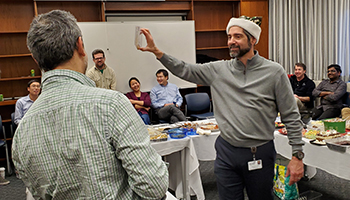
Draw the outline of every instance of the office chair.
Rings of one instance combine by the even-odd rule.
[[[7,165],[8,174],[10,175],[12,174],[12,170],[9,157],[8,148],[6,138],[6,134],[4,128],[2,124],[2,119],[0,114],[0,133],[2,133],[4,138],[3,140],[0,140],[0,148],[5,148],[6,157]]]
[[[207,93],[193,93],[185,95],[186,102],[185,109],[185,115],[197,119],[195,120],[202,119],[206,119],[214,116],[214,112],[210,112],[211,110],[211,104],[209,96]],[[209,112],[201,113],[202,114],[197,114],[195,113],[203,111],[207,111],[209,110]],[[194,114],[189,114],[189,113],[193,113]]]
[[[17,128],[17,123],[16,125],[14,121],[15,117],[15,113],[13,113],[15,112],[11,113],[11,117],[12,127],[11,125],[12,131],[11,129],[12,133],[12,137],[13,137]]]

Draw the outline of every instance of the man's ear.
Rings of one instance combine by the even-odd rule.
[[[255,46],[257,41],[257,40],[254,36],[253,38],[252,36],[251,41],[252,46]]]
[[[84,44],[81,36],[80,36],[77,41],[76,44],[78,53],[80,54],[78,55],[85,56],[85,53]]]

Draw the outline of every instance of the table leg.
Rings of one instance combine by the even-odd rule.
[[[181,156],[182,170],[182,177],[183,195],[183,199],[186,200],[190,200],[190,190],[188,182],[188,163],[186,159],[186,155],[187,151],[185,147],[181,152]]]

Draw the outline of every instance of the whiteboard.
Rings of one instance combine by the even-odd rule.
[[[159,62],[153,54],[149,52],[142,52],[136,49],[134,44],[135,32],[135,26],[139,26],[149,29],[153,37],[158,48],[164,52],[184,61],[190,63],[195,63],[195,36],[194,21],[154,22],[138,21],[140,22],[79,22],[78,24],[82,31],[84,46],[88,56],[88,69],[94,66],[91,54],[93,50],[98,48],[104,50],[106,59],[105,63],[115,71],[117,80],[117,91],[124,93],[131,92],[128,82],[131,77],[137,77],[141,83],[141,91],[145,92],[149,92],[152,88],[158,84],[155,73],[159,69],[164,69],[163,65]],[[169,82],[175,84],[180,88],[191,88],[196,87],[196,84],[191,83],[174,76],[169,71]],[[146,44],[145,38],[143,37],[142,45],[145,46]]]

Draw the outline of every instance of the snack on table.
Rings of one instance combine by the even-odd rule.
[[[307,131],[302,135],[306,138],[309,139],[316,139],[316,135],[321,132],[318,130],[309,130]]]
[[[206,124],[208,125],[200,126],[201,129],[206,130],[218,130],[218,128],[219,130],[218,125],[212,124]]]
[[[336,131],[337,130],[332,129],[331,130],[323,131],[319,132],[321,133],[316,134],[316,140],[321,141],[323,140],[336,138],[341,137],[343,134]]]
[[[153,142],[162,141],[166,141],[168,139],[168,135],[165,133],[163,133],[151,127],[147,128],[147,129],[150,136],[150,141],[155,141]]]
[[[202,135],[210,135],[211,134],[211,130],[206,130],[199,127],[198,127],[196,131],[197,134]]]
[[[307,126],[307,129],[310,130],[315,130],[324,131],[324,125],[323,121],[317,120],[319,121],[315,121],[313,120],[309,122]]]

